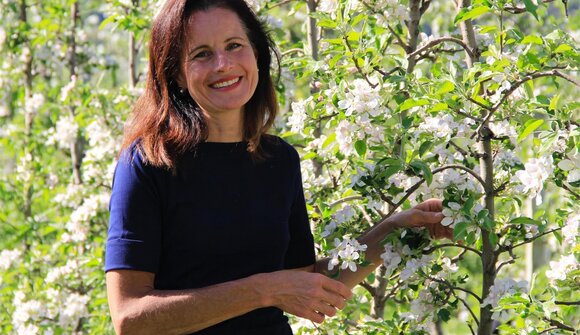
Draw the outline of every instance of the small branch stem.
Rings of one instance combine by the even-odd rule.
[[[472,51],[466,43],[461,40],[457,38],[451,37],[442,37],[433,40],[429,42],[415,51],[411,53],[406,57],[408,58],[413,57],[438,45],[445,42],[452,42],[457,44],[461,46],[467,52],[470,57],[474,57],[474,55]]]

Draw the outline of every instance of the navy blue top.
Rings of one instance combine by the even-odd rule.
[[[110,205],[110,223],[106,248],[105,271],[116,269],[129,269],[155,273],[155,288],[162,290],[193,289],[242,278],[255,274],[311,265],[315,262],[313,240],[308,221],[301,179],[299,157],[295,149],[278,137],[266,136],[261,144],[267,156],[266,160],[254,161],[246,149],[246,143],[201,143],[196,150],[182,159],[176,173],[147,164],[134,146],[122,154],[116,168]],[[203,330],[195,334],[291,334],[287,319],[279,309],[271,307],[253,311]]]

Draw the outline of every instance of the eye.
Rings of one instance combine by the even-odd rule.
[[[243,47],[243,45],[239,43],[233,42],[227,45],[227,50],[233,50]]]
[[[211,56],[211,52],[206,50],[205,51],[201,51],[195,54],[191,57],[192,60],[199,59],[203,59],[208,57]]]

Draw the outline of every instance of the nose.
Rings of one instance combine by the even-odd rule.
[[[216,55],[215,59],[216,63],[216,70],[219,72],[225,72],[231,68],[232,67],[232,63],[230,57],[227,52],[217,52]]]

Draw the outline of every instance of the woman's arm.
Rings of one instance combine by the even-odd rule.
[[[274,306],[292,314],[318,322],[322,322],[325,316],[333,316],[336,312],[336,308],[343,308],[346,300],[351,296],[350,290],[343,284],[319,274],[288,270],[254,275],[249,277],[198,289],[169,291],[154,289],[154,273],[129,270],[110,270],[106,275],[108,297],[113,323],[117,334],[186,334],[200,330],[259,308]]]
[[[312,271],[330,276],[345,284],[347,287],[352,288],[362,281],[378,267],[382,262],[380,255],[385,251],[381,243],[387,235],[397,228],[408,227],[424,227],[429,230],[430,234],[433,238],[452,238],[452,230],[439,224],[443,217],[442,212],[442,204],[441,200],[435,199],[430,199],[409,210],[395,214],[390,217],[383,220],[377,224],[369,231],[357,239],[360,244],[366,244],[365,258],[370,264],[366,266],[358,266],[357,271],[353,272],[348,269],[337,271],[328,271],[328,262],[331,260],[327,258],[319,260],[313,267],[303,269],[308,271]]]

